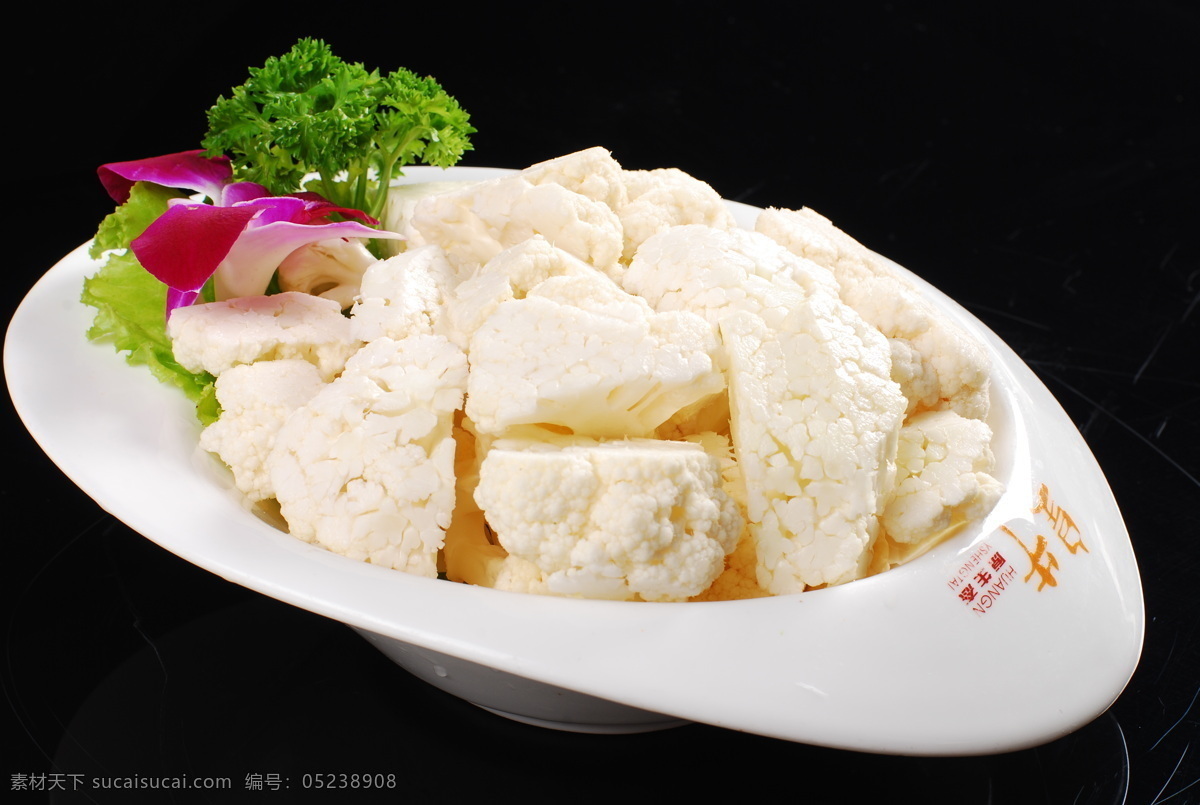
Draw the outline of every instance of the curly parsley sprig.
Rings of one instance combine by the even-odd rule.
[[[258,182],[279,196],[299,190],[304,176],[315,173],[320,179],[308,186],[337,205],[361,210],[376,218],[382,218],[390,179],[402,173],[402,166],[418,163],[448,168],[472,147],[469,136],[477,130],[469,124],[469,114],[431,77],[422,78],[402,67],[387,75],[341,59],[321,40],[300,39],[287,54],[269,58],[261,68],[251,68],[249,80],[218,100],[208,113],[209,130],[202,144],[210,155],[225,154],[231,158],[239,180]]]

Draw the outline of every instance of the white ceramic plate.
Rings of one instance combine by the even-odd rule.
[[[85,341],[92,311],[78,302],[81,280],[95,267],[80,246],[35,284],[11,321],[4,353],[5,373],[15,407],[38,443],[68,476],[106,510],[167,550],[238,584],[350,625],[411,672],[467,700],[520,720],[568,729],[617,732],[653,729],[689,720],[809,743],[858,750],[910,754],[1000,753],[1048,741],[1084,725],[1107,708],[1128,682],[1140,655],[1144,623],[1141,587],[1128,535],[1108,485],[1086,444],[1054,398],[1018,357],[980,322],[935,289],[916,280],[932,302],[985,343],[993,358],[993,425],[999,477],[1008,490],[988,519],[901,568],[836,588],[743,602],[656,604],[555,599],[501,592],[421,578],[345,559],[281,533],[246,510],[214,458],[196,448],[199,427],[184,397],[155,381],[144,368],[131,368],[108,346]],[[496,175],[491,169],[410,169],[409,181],[472,180]],[[730,204],[744,226],[752,224],[756,209]]]

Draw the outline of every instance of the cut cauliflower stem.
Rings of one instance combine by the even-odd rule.
[[[454,507],[454,440],[451,432],[454,414],[462,405],[467,369],[465,354],[442,337],[419,335],[397,341],[384,337],[371,342],[348,362],[344,373],[288,418],[278,433],[267,464],[282,514],[294,535],[346,556],[425,576],[436,577],[438,556]]]
[[[607,278],[595,275],[553,277],[537,285],[524,299],[502,302],[475,333],[470,343],[471,364],[466,412],[481,432],[497,434],[516,425],[551,425],[578,434],[596,436],[646,436],[681,408],[722,391],[725,384],[717,358],[719,344],[713,327],[696,315],[681,312],[655,313],[644,300],[625,293]]]
[[[362,345],[351,336],[350,323],[343,315],[337,302],[303,293],[291,292],[267,296],[245,297],[175,309],[168,320],[168,330],[176,360],[190,372],[206,371],[217,376],[233,366],[267,360],[294,358],[306,360],[315,365],[324,380],[330,380],[342,371],[348,358]]]
[[[201,433],[199,446],[218,455],[233,473],[236,487],[253,503],[276,496],[265,463],[275,443],[276,434],[290,415],[310,400],[325,385],[315,365],[298,358],[237,365],[222,373],[216,381],[216,395],[222,409],[221,417]]]
[[[660,601],[683,600],[705,590],[724,569],[724,556],[735,548],[743,521],[736,505],[721,488],[718,467],[699,445],[651,440],[597,441],[576,436],[541,441],[502,439],[493,444],[482,463],[475,498],[508,554],[525,563],[507,567],[511,578],[504,583],[522,588],[542,584],[553,594],[597,598]],[[535,566],[541,575],[535,578],[529,565]]]
[[[360,239],[337,238],[311,243],[300,247],[287,256],[277,268],[280,290],[301,292],[333,300],[343,309],[350,307],[359,291],[361,279],[368,267],[377,262],[377,258],[368,251]]]
[[[988,408],[988,358],[981,345],[919,295],[899,270],[832,225],[828,219],[809,209],[795,210],[767,209],[759,215],[755,228],[800,255],[830,269],[837,279],[842,299],[890,340],[893,353],[893,376],[905,391],[909,413],[930,410],[949,409],[969,418],[985,419]]]

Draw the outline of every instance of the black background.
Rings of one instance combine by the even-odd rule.
[[[466,164],[517,168],[590,145],[606,145],[626,168],[677,166],[709,182],[726,197],[761,206],[811,207],[949,293],[1012,345],[1057,396],[1096,453],[1125,515],[1142,573],[1147,609],[1146,648],[1134,680],[1108,713],[1077,733],[1038,749],[994,757],[932,759],[874,756],[786,743],[697,725],[642,736],[593,736],[552,732],[510,723],[435,691],[398,670],[346,629],[223,581],[159,549],[101,511],[44,458],[3,400],[10,473],[0,484],[4,513],[3,789],[19,774],[212,774],[233,776],[241,798],[255,802],[371,800],[366,792],[241,791],[245,774],[395,771],[403,787],[387,797],[439,801],[512,794],[541,801],[766,796],[820,802],[876,802],[892,797],[955,803],[1200,803],[1200,605],[1197,598],[1200,415],[1196,302],[1200,295],[1197,183],[1200,17],[1190,2],[1151,1],[1125,4],[863,4],[667,3],[459,7],[449,4],[383,8],[328,3],[302,16],[283,6],[204,10],[165,5],[122,21],[110,7],[61,17],[58,8],[31,8],[33,22],[8,34],[35,52],[7,69],[5,321],[33,281],[69,249],[88,238],[111,205],[95,179],[96,165],[198,147],[207,106],[268,56],[282,53],[301,35],[324,37],[346,59],[433,74],[471,113],[479,132]],[[54,801],[139,801],[82,790]],[[44,793],[14,792],[12,802],[46,801]],[[207,801],[159,794],[144,801]]]

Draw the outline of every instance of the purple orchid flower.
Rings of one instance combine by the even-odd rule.
[[[204,150],[193,150],[139,160],[111,163],[100,166],[97,171],[101,182],[114,201],[123,204],[128,198],[133,184],[138,181],[147,181],[167,187],[183,189],[203,194],[217,203],[221,203],[223,190],[230,182],[233,172],[229,157],[204,157]]]
[[[232,181],[231,161],[225,157],[206,157],[201,149],[139,160],[104,164],[98,170],[99,179],[114,200],[124,204],[134,183],[141,180],[208,196],[212,205],[178,198],[130,245],[142,266],[168,286],[167,312],[194,303],[209,277],[213,277],[217,300],[263,294],[279,264],[294,249],[319,240],[354,237],[400,239],[402,235],[372,228],[378,222],[361,211],[340,207],[311,192],[273,198],[262,184]],[[329,221],[333,214],[352,220]]]
[[[345,209],[307,193],[301,196],[272,197],[262,196],[220,207],[179,199],[130,244],[137,258],[150,273],[168,286],[167,312],[194,302],[208,279],[212,276],[217,300],[264,294],[277,267],[287,255],[301,246],[321,240],[352,237],[402,239],[401,234],[374,229],[359,221],[375,222],[359,210]],[[360,220],[329,222],[327,218],[335,213]]]

